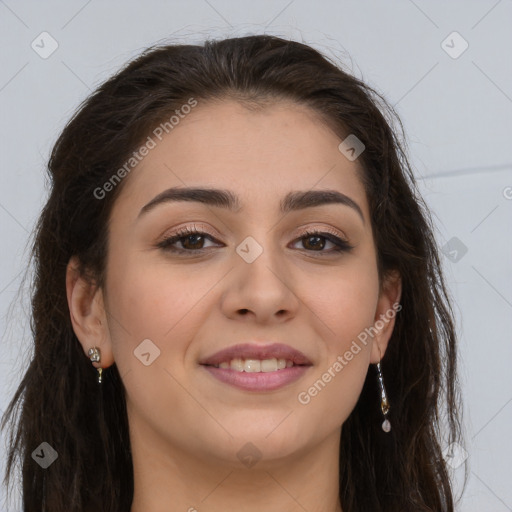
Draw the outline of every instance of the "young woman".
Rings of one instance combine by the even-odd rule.
[[[34,249],[36,269],[32,307],[35,353],[5,416],[13,426],[6,478],[12,474],[17,457],[21,462],[25,511],[81,511],[144,512],[244,510],[334,512],[454,511],[454,499],[442,449],[461,438],[453,315],[442,275],[430,216],[419,194],[407,158],[390,123],[392,111],[377,93],[307,45],[264,34],[192,45],[153,46],[98,88],[82,105],[57,140],[50,159],[51,192],[38,223]],[[13,412],[19,401],[22,413],[15,420]]]

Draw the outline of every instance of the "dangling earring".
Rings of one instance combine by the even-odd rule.
[[[381,369],[380,361],[376,364],[378,375],[378,377],[381,394],[381,408],[384,418],[382,425],[382,430],[387,433],[391,431],[391,425],[387,417],[390,408],[385,389]]]
[[[95,347],[89,349],[88,354],[91,361],[92,362],[99,362],[101,358],[99,348]],[[98,374],[98,383],[102,384],[102,368],[100,367],[101,368],[97,368]]]

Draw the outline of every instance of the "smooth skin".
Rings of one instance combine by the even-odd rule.
[[[100,289],[76,274],[76,258],[69,261],[66,285],[73,327],[86,355],[92,345],[101,348],[101,361],[93,366],[107,368],[115,362],[125,386],[134,469],[135,489],[131,512],[208,511],[340,512],[338,476],[341,427],[358,400],[370,363],[377,363],[384,355],[395,321],[391,319],[306,406],[298,401],[298,394],[308,390],[351,345],[358,335],[385,315],[400,300],[401,284],[398,274],[389,275],[380,287],[368,204],[356,161],[350,161],[337,149],[341,141],[311,109],[284,100],[254,111],[233,100],[199,103],[127,176],[111,215],[105,288]],[[198,361],[232,345],[246,342],[287,344],[303,352],[314,363],[300,379],[272,392],[244,391],[216,380]],[[172,187],[205,187],[229,190],[238,197],[240,208],[234,210],[190,201],[163,202],[141,214],[141,209],[160,193]],[[324,204],[282,214],[279,209],[280,201],[291,191],[327,190],[342,192],[360,206],[363,219],[354,208],[343,204]],[[177,253],[157,245],[183,227],[199,230],[205,237],[178,241],[172,247],[189,252]],[[264,251],[249,264],[235,250],[250,235]],[[143,364],[133,351],[148,338],[161,352],[149,365]],[[329,238],[303,237],[306,230],[319,230],[346,240],[354,249],[337,252]],[[253,446],[256,463],[249,468],[236,454]]]

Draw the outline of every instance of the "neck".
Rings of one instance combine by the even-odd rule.
[[[263,456],[251,467],[244,467],[239,463],[197,455],[170,445],[168,441],[158,438],[146,428],[131,425],[130,429],[134,474],[134,494],[131,512],[169,512],[176,511],[191,512],[237,510],[248,512],[264,511],[289,512],[303,511],[314,512],[342,512],[339,496],[339,448],[340,430],[336,431],[320,444],[291,455],[285,459],[271,459]]]

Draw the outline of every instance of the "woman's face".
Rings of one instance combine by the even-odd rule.
[[[294,456],[329,440],[335,447],[343,424],[358,400],[370,363],[376,363],[384,352],[394,323],[391,318],[375,337],[364,335],[399,299],[399,282],[391,283],[380,293],[376,259],[367,200],[356,161],[350,161],[338,149],[341,140],[307,108],[284,101],[254,112],[235,102],[200,103],[160,140],[153,136],[156,145],[130,173],[113,208],[110,225],[106,282],[102,298],[106,311],[103,338],[86,344],[101,346],[103,368],[115,362],[125,386],[131,435],[199,458],[239,464],[246,454],[262,461]],[[182,192],[192,188],[215,189],[229,195],[230,205],[213,193],[197,194],[189,200],[174,200],[170,191]],[[212,358],[215,354],[241,344],[253,345],[258,349],[281,343],[283,351],[237,351]],[[293,351],[300,351],[305,359],[294,358]],[[193,237],[181,230],[201,232]],[[181,239],[167,241],[178,233]],[[332,192],[322,198],[320,191]]]

